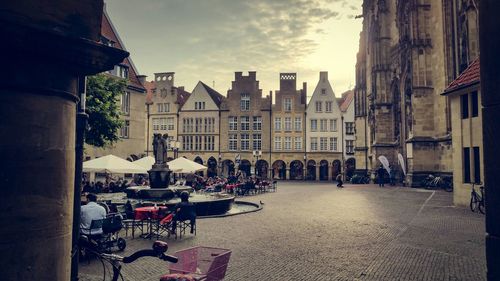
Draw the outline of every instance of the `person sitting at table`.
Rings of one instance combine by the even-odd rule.
[[[183,191],[180,195],[181,202],[176,205],[174,209],[175,213],[173,217],[172,226],[172,230],[175,234],[177,222],[180,221],[190,220],[190,227],[191,225],[190,233],[192,234],[194,231],[194,227],[196,219],[196,211],[193,203],[189,202],[189,192]]]
[[[86,197],[89,202],[87,204],[81,207],[81,213],[80,226],[82,234],[89,235],[99,235],[103,233],[102,228],[90,229],[92,220],[97,220],[106,218],[107,213],[105,208],[97,204],[97,197],[94,193],[89,193]]]

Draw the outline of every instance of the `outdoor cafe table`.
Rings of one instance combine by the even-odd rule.
[[[225,187],[226,190],[233,190],[239,186],[241,185],[238,183],[236,184],[227,184]]]
[[[150,206],[146,207],[141,207],[137,208],[134,210],[134,214],[135,220],[139,220],[143,221],[147,220],[148,224],[148,232],[141,236],[144,238],[149,238],[153,235],[152,230],[153,232],[153,224],[158,220],[162,219],[159,215],[160,210],[168,210],[168,208],[164,206]]]

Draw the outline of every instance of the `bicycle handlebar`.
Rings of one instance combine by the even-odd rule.
[[[178,258],[173,256],[167,255],[166,255],[162,253],[159,254],[158,252],[153,250],[148,249],[146,250],[142,250],[138,251],[127,257],[124,257],[122,261],[124,263],[131,263],[140,258],[149,256],[150,257],[156,257],[169,262],[176,263],[178,262]]]

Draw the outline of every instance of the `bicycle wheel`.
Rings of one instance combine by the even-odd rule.
[[[476,195],[474,194],[472,194],[470,202],[470,208],[472,212],[475,212],[478,207],[478,200]]]
[[[485,207],[484,200],[482,200],[478,202],[478,209],[481,214],[485,214]]]

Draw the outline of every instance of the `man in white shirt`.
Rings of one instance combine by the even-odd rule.
[[[90,193],[87,196],[88,204],[81,207],[81,212],[80,227],[82,234],[89,235],[98,235],[103,233],[102,228],[98,228],[90,229],[92,220],[97,220],[106,218],[106,212],[105,208],[96,203],[98,197],[94,194]]]

